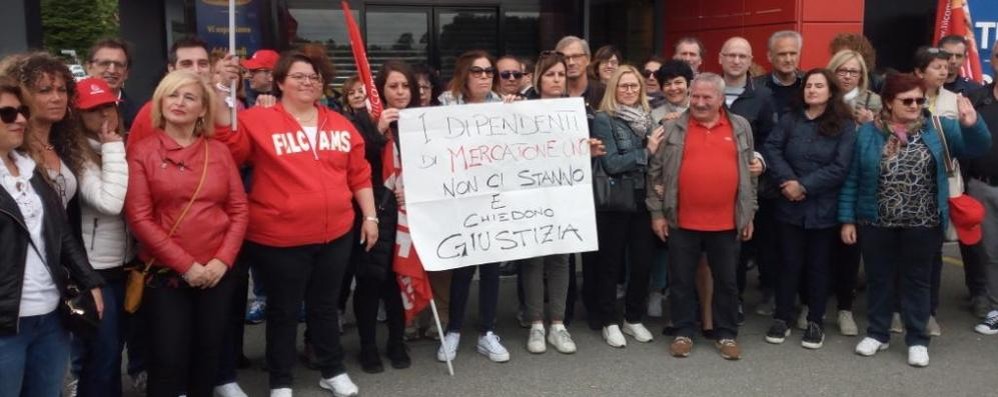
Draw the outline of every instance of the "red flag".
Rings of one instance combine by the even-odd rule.
[[[406,322],[408,322],[428,305],[432,297],[432,291],[428,278],[410,238],[404,206],[399,206],[398,213],[397,232],[394,253],[393,268],[401,291]],[[400,155],[393,139],[390,137],[382,157],[383,161],[383,174],[385,185],[389,190],[396,191],[403,188],[401,176],[401,168]]]
[[[972,26],[972,22],[968,4],[969,0],[940,0],[938,4],[934,37],[934,43],[946,35],[956,35],[964,37],[968,44],[967,48],[968,54],[961,69],[961,75],[978,82],[982,81],[982,74],[980,58]]]
[[[346,0],[342,0],[341,2],[351,43],[351,47],[360,79],[364,83],[368,96],[369,113],[374,120],[377,120],[382,110],[382,105],[378,93],[375,87],[362,36]]]

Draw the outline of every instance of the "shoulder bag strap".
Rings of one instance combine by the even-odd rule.
[[[210,143],[207,138],[202,138],[204,145],[204,162],[202,172],[198,183],[192,196],[185,206],[169,231],[168,237],[172,237],[179,225],[191,208],[202,188],[205,180],[209,163],[208,148]],[[150,258],[146,263],[143,270],[143,274],[147,272],[155,261],[155,258]]]
[[[946,170],[948,174],[952,176],[955,172],[955,168],[953,162],[946,137],[941,125],[941,121],[939,116],[933,115],[932,120],[933,125],[937,132],[941,140],[942,145],[943,149],[943,154]]]

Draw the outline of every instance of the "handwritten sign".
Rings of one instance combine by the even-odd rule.
[[[582,98],[557,99],[406,109],[400,115],[399,132],[407,211],[411,237],[426,270],[433,271],[555,254],[592,251],[598,248],[592,187],[587,122]]]

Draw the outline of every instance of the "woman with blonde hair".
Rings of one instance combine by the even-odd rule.
[[[664,138],[664,129],[653,122],[642,76],[637,69],[629,65],[621,65],[610,79],[592,127],[592,135],[606,144],[606,155],[596,160],[607,174],[615,176],[627,176],[633,181],[635,203],[633,211],[626,211],[597,208],[597,223],[600,248],[597,254],[598,284],[596,292],[597,311],[603,326],[603,337],[611,347],[626,347],[626,341],[621,332],[633,336],[638,342],[650,342],[654,337],[642,323],[648,294],[649,275],[654,248],[654,236],[649,228],[651,217],[644,203],[648,158],[655,154]],[[616,310],[616,283],[626,264],[622,260],[625,250],[630,254],[623,326],[618,325]]]
[[[872,121],[880,112],[883,106],[879,95],[871,91],[868,79],[869,71],[863,56],[859,52],[851,50],[841,50],[833,55],[826,68],[833,72],[836,82],[843,93],[843,99],[849,107],[857,124]]]
[[[126,219],[140,245],[139,256],[142,263],[150,264],[143,301],[151,344],[148,351],[148,396],[211,396],[217,379],[227,323],[217,319],[226,318],[235,299],[236,279],[229,271],[242,244],[249,218],[247,200],[236,164],[225,145],[210,138],[214,130],[211,118],[215,105],[214,92],[197,74],[177,70],[165,76],[153,94],[151,116],[158,133],[132,146],[128,159],[129,177],[125,206]]]

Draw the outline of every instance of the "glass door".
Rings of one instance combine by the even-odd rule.
[[[403,60],[411,64],[427,62],[430,57],[431,39],[430,35],[431,11],[430,7],[412,7],[368,6],[366,13],[366,38],[367,54],[372,68],[372,72],[376,74],[380,67],[386,60],[395,59]]]
[[[438,66],[445,81],[452,75],[456,58],[466,51],[478,49],[484,50],[496,57],[499,52],[499,27],[498,8],[440,7],[434,7],[436,40]]]

